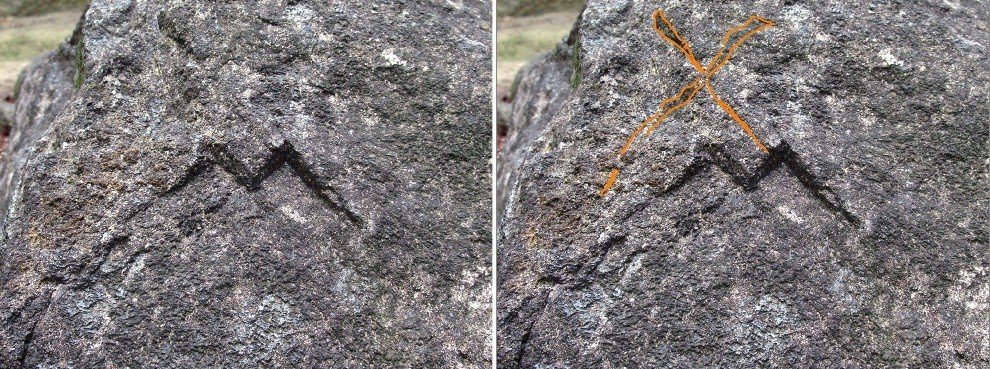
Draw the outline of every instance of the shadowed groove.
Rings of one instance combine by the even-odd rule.
[[[360,225],[363,221],[357,214],[344,205],[342,197],[335,189],[322,183],[317,176],[303,160],[302,156],[288,141],[284,141],[280,146],[271,149],[271,154],[254,174],[237,159],[232,156],[227,148],[220,144],[208,144],[204,146],[204,154],[198,157],[191,166],[187,168],[186,173],[171,187],[164,194],[172,194],[187,186],[195,179],[214,166],[218,166],[233,177],[235,182],[252,192],[262,189],[262,182],[284,166],[288,165],[294,174],[328,207],[345,215],[349,221],[356,225]]]
[[[699,175],[713,166],[729,176],[731,181],[745,191],[750,192],[758,190],[760,182],[782,166],[789,170],[809,193],[814,198],[826,209],[842,218],[851,225],[859,227],[859,219],[844,207],[841,200],[830,187],[820,182],[811,172],[797,153],[793,151],[788,143],[783,142],[779,145],[770,148],[768,156],[757,166],[753,172],[747,172],[743,166],[726,152],[721,145],[708,144],[701,148],[702,155],[696,156],[683,171],[681,176],[663,190],[662,194],[675,192]]]
[[[49,291],[47,295],[44,299],[42,305],[36,312],[32,314],[32,321],[28,330],[21,343],[21,347],[18,353],[16,361],[18,364],[18,368],[27,368],[27,362],[29,358],[29,351],[32,346],[39,323],[46,317],[52,298],[53,300],[54,291]],[[35,304],[33,300],[31,304]]]

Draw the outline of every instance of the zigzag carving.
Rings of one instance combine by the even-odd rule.
[[[349,221],[359,226],[363,220],[343,204],[342,197],[332,188],[321,183],[316,175],[302,159],[302,155],[286,140],[281,145],[271,150],[271,154],[253,175],[250,170],[238,160],[234,158],[224,146],[217,144],[204,145],[204,150],[179,180],[163,193],[166,195],[176,193],[190,184],[201,175],[216,165],[232,176],[236,182],[250,191],[260,190],[262,182],[287,164],[301,180],[326,206],[345,215]],[[95,260],[91,265],[81,265],[71,269],[72,273],[80,275],[75,282],[74,290],[84,289],[96,282],[96,275],[115,248],[129,241],[130,236],[116,236],[106,244],[102,244],[94,256]],[[51,291],[40,308],[32,314],[32,322],[22,341],[16,358],[18,365],[24,366],[34,339],[38,324],[42,321],[52,300]],[[47,275],[42,278],[42,283],[68,284],[72,280],[62,275]],[[153,202],[149,202],[144,204],[131,214],[124,217],[124,223],[149,208]],[[133,262],[135,256],[143,251],[139,251],[130,257],[129,263]]]
[[[842,201],[828,186],[819,182],[816,178],[808,169],[797,153],[793,151],[788,143],[782,141],[779,145],[770,148],[766,159],[751,173],[747,172],[741,164],[735,160],[719,145],[710,144],[702,147],[701,151],[708,155],[700,155],[695,157],[677,180],[665,189],[663,193],[673,192],[683,186],[697,175],[714,166],[729,176],[733,182],[747,192],[759,190],[759,183],[776,169],[782,166],[786,167],[799,181],[806,190],[828,210],[840,216],[854,226],[858,226],[860,220],[841,205]]]
[[[188,185],[200,175],[216,165],[232,176],[238,184],[253,192],[261,189],[262,182],[287,164],[302,181],[304,185],[312,190],[317,197],[328,207],[345,215],[349,221],[357,225],[362,224],[362,219],[345,205],[339,193],[334,189],[320,182],[317,176],[302,159],[302,155],[286,140],[281,145],[271,150],[271,154],[259,168],[256,173],[252,173],[248,168],[230,154],[226,147],[219,144],[208,144],[204,146],[205,152],[199,156],[186,172],[172,187],[164,192],[170,194],[178,191]]]

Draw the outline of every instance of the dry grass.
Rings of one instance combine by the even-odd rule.
[[[555,12],[572,12],[579,11],[585,4],[587,0],[497,0],[497,16],[531,16]]]
[[[89,0],[0,0],[0,16],[12,16],[19,17],[34,16],[58,12],[63,12],[70,11],[81,12],[86,6]]]
[[[0,95],[5,96],[10,94],[20,72],[32,59],[41,53],[58,48],[58,44],[70,36],[81,14],[80,12],[59,12],[39,16],[21,17],[8,17],[0,20]]]

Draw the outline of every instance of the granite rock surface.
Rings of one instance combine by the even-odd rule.
[[[400,1],[386,3],[306,1],[219,2],[94,0],[85,13],[75,34],[58,52],[44,57],[27,70],[18,99],[13,140],[2,165],[3,231],[0,246],[0,368],[167,368],[488,367],[491,349],[490,184],[490,2]]]
[[[990,367],[990,190],[988,136],[990,130],[988,5],[978,1],[861,2],[857,1],[591,1],[569,37],[552,53],[524,69],[519,80],[499,181],[498,360],[504,368],[797,368]],[[699,74],[685,56],[653,31],[651,14],[660,7],[703,64],[718,52],[723,34],[755,13],[776,25],[747,39],[710,81],[715,92],[743,118],[769,149],[763,153],[705,90],[668,118],[649,136],[640,136],[620,159],[618,150],[645,117]],[[613,168],[621,169],[611,190],[599,196]]]

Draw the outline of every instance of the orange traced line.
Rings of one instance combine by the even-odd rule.
[[[605,184],[603,188],[599,193],[599,196],[604,197],[614,184],[616,180],[619,173],[619,168],[614,168],[611,172],[608,179]]]
[[[691,84],[691,89],[690,93],[686,99],[685,99],[679,104],[665,110],[660,118],[658,118],[654,124],[647,130],[647,135],[649,135],[660,125],[661,121],[678,110],[683,108],[692,101],[697,94],[703,87],[700,79],[695,79]]]
[[[668,20],[661,9],[656,9],[653,14],[653,29],[658,35],[683,53],[688,60],[694,67],[698,71],[702,73],[704,69],[695,57],[688,41],[680,35],[673,23]],[[660,30],[657,20],[659,18],[666,27],[671,30],[676,38],[676,41],[668,37],[665,32]]]
[[[721,47],[705,68],[698,62],[688,41],[677,30],[673,23],[669,21],[661,9],[656,9],[652,15],[652,28],[660,37],[680,51],[699,74],[689,83],[681,88],[678,93],[663,100],[658,106],[657,110],[646,118],[630,135],[617,154],[619,160],[628,151],[635,140],[646,129],[647,137],[669,116],[689,104],[701,89],[705,89],[720,108],[724,110],[743,130],[763,152],[768,153],[768,149],[756,135],[748,124],[735,111],[732,107],[717,95],[710,81],[719,70],[726,65],[738,48],[749,38],[775,25],[771,20],[755,15],[750,16],[746,21],[726,31],[721,41]],[[615,167],[610,173],[609,177],[599,195],[604,196],[614,185],[620,170]],[[730,44],[729,43],[733,36],[751,27],[755,23],[761,23],[755,28],[751,29]],[[659,27],[661,23],[674,36],[672,37]]]
[[[754,29],[746,33],[733,43],[724,57],[716,66],[716,71],[726,64],[737,49],[749,38],[753,36],[757,33],[761,32],[773,26],[772,22],[771,24],[765,24]],[[719,59],[713,59],[713,63],[714,62]]]
[[[769,153],[767,148],[753,132],[749,125],[737,114],[732,107],[719,97],[710,83],[706,82],[706,89],[720,107],[729,114],[729,115],[745,132],[764,153]]]
[[[618,153],[620,157],[629,149],[634,141],[641,133],[648,123],[652,121],[656,122],[646,134],[649,135],[655,127],[659,125],[666,116],[686,105],[693,97],[697,92],[697,88],[694,88],[690,96],[682,103],[672,108],[668,109],[665,107],[669,104],[676,101],[682,100],[685,92],[690,88],[698,83],[699,79],[697,78],[691,83],[683,87],[677,94],[666,99],[660,104],[657,111],[646,118],[640,125],[629,137]]]

